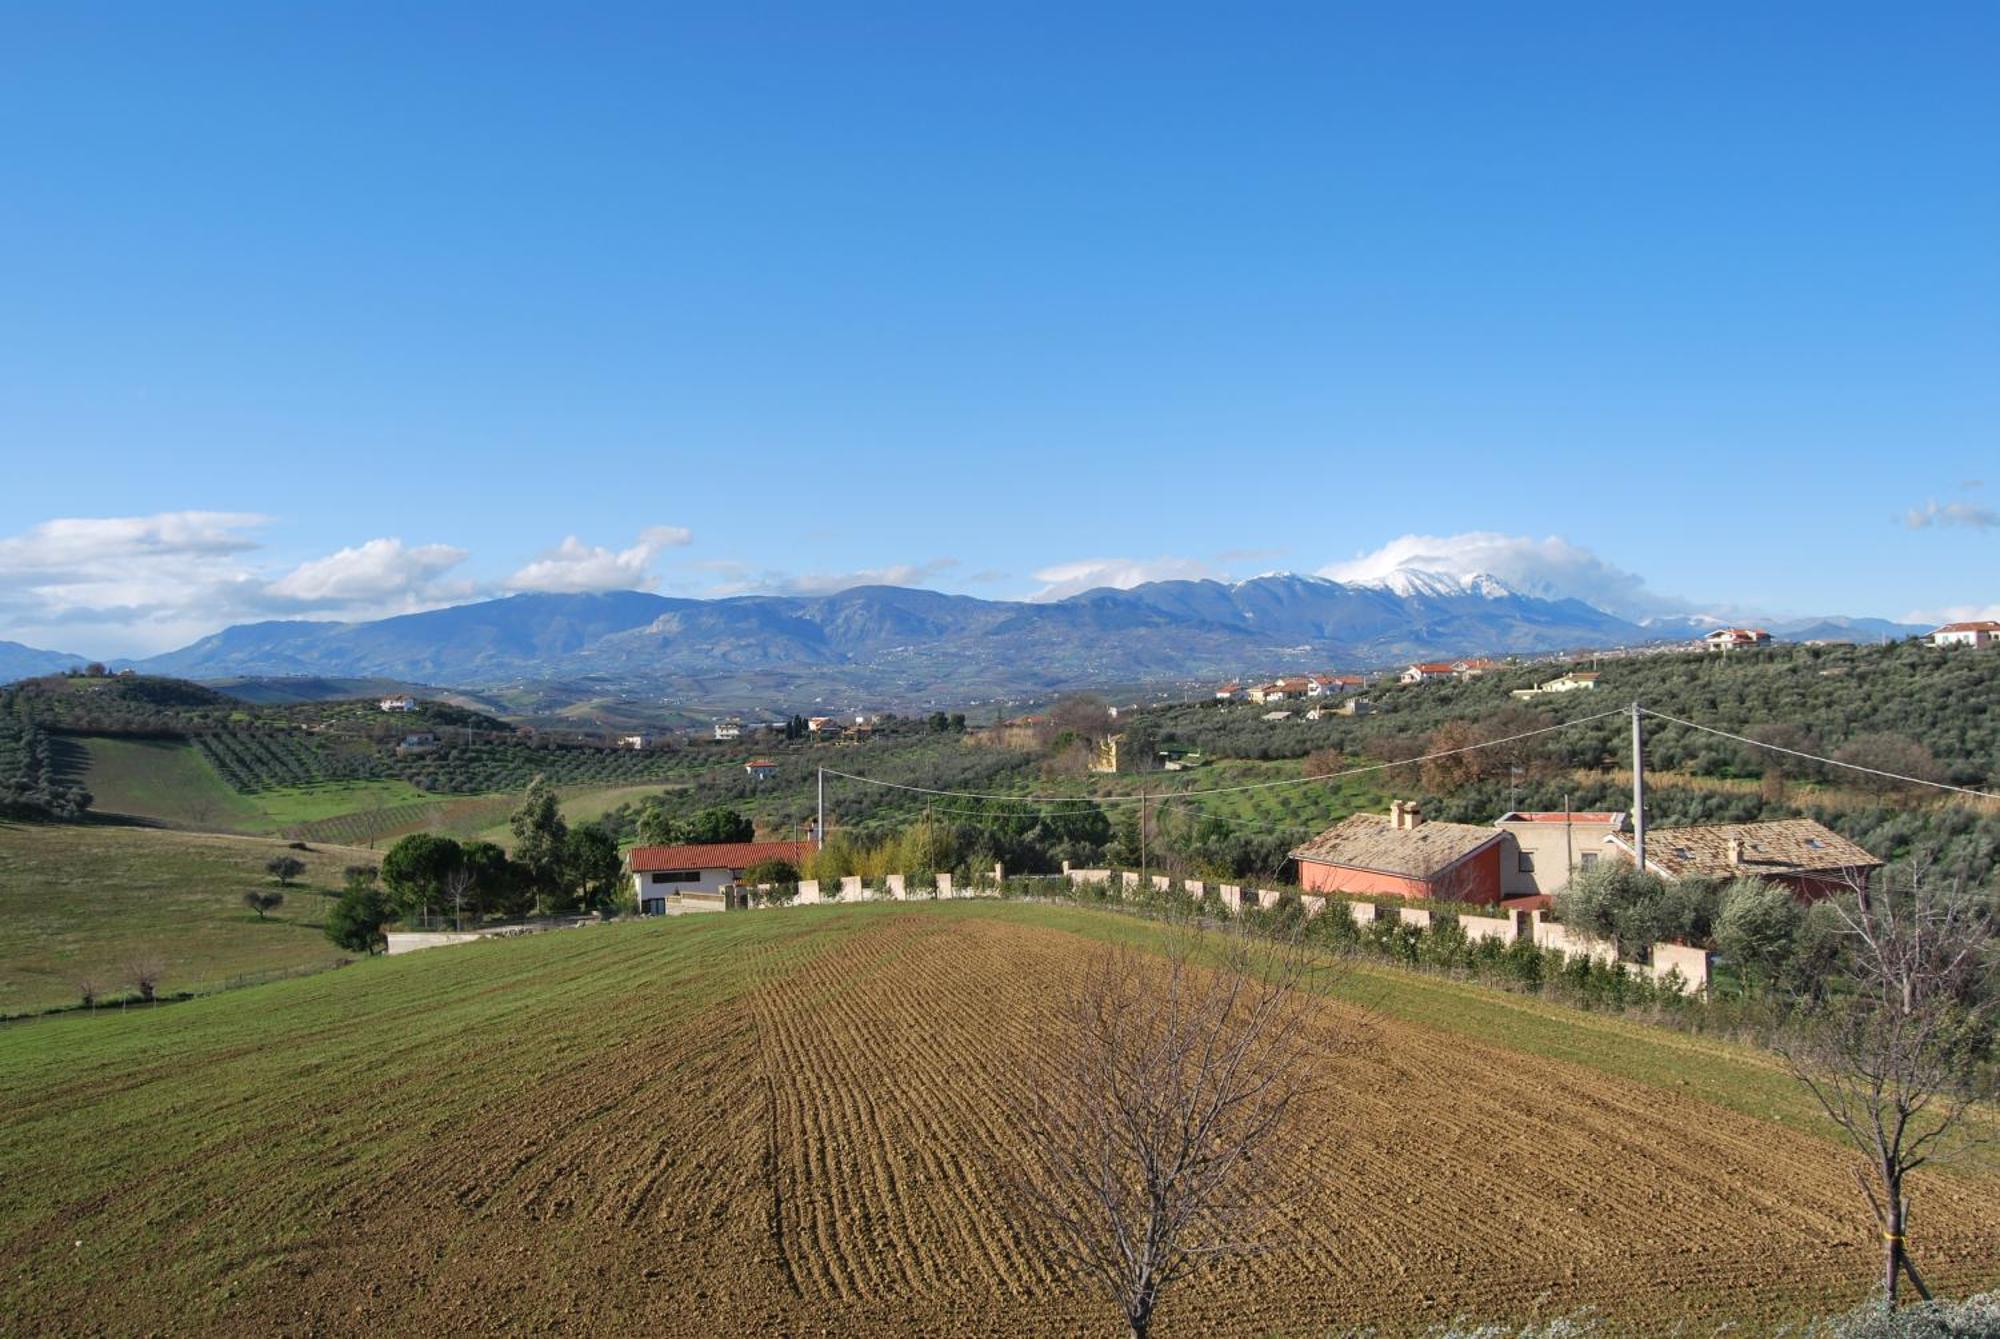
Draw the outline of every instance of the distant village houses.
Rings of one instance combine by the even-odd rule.
[[[408,712],[416,710],[418,705],[417,700],[407,695],[386,697],[381,699],[378,705],[380,710],[384,712]]]
[[[1457,672],[1452,664],[1440,662],[1428,662],[1409,665],[1399,676],[1399,683],[1410,685],[1453,679],[1457,676]]]
[[[730,718],[715,723],[713,727],[713,736],[716,741],[727,741],[739,739],[743,731],[740,719]]]

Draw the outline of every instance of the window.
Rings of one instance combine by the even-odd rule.
[[[1581,853],[1580,860],[1580,867],[1585,870],[1589,870],[1595,867],[1599,858],[1597,853],[1591,852]]]
[[[655,884],[694,884],[700,882],[701,874],[699,870],[654,871],[650,876],[650,883]]]
[[[1527,851],[1523,850],[1518,852],[1518,863],[1517,868],[1519,873],[1533,873],[1535,868],[1532,854]]]

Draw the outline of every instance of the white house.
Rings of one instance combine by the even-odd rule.
[[[618,748],[642,751],[652,746],[653,740],[652,736],[645,734],[632,734],[621,736],[618,742]]]
[[[1513,690],[1511,695],[1518,699],[1527,699],[1541,694],[1562,693],[1584,690],[1594,690],[1600,675],[1598,671],[1575,671],[1554,679],[1543,682],[1534,688]]]
[[[1932,647],[1963,646],[1981,649],[2000,643],[2000,621],[1982,620],[1946,624],[1929,634],[1927,640]]]
[[[1412,664],[1403,671],[1399,677],[1399,681],[1404,684],[1414,684],[1454,678],[1457,672],[1451,664],[1432,662]]]
[[[747,761],[744,765],[746,773],[755,781],[765,781],[771,779],[776,773],[776,764],[770,760],[758,758]]]
[[[1720,653],[1766,646],[1771,642],[1770,633],[1760,628],[1720,628],[1706,635],[1701,642],[1707,651]]]
[[[406,695],[382,698],[378,703],[379,709],[384,712],[409,712],[417,709],[417,701],[413,697]]]
[[[742,730],[741,720],[731,718],[716,722],[713,728],[713,736],[717,741],[735,740],[740,737]]]
[[[1241,684],[1232,682],[1220,686],[1215,691],[1214,696],[1217,701],[1232,701],[1238,698],[1242,693]]]
[[[634,847],[627,860],[641,914],[662,914],[683,894],[718,894],[741,879],[746,869],[768,860],[785,860],[797,867],[814,849],[810,842],[710,843],[673,846]],[[691,905],[706,908],[715,904],[705,900]]]

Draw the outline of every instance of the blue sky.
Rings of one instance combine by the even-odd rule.
[[[0,9],[0,636],[99,655],[160,648],[250,617],[363,616],[512,589],[802,590],[874,578],[1011,598],[1155,576],[1482,566],[1634,612],[1675,607],[1928,616],[2000,605],[2000,91],[2000,7],[1971,5],[1316,4],[1297,7],[97,5],[66,0]]]

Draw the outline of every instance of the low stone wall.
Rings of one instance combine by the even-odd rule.
[[[1427,929],[1431,924],[1432,918],[1430,911],[1426,909],[1405,906],[1398,909],[1398,914],[1402,923]]]
[[[1471,916],[1461,914],[1457,921],[1471,942],[1493,939],[1510,944],[1515,937],[1515,925],[1511,919]]]
[[[1663,981],[1677,971],[1683,983],[1683,993],[1705,993],[1709,985],[1710,969],[1710,955],[1706,950],[1682,945],[1656,943],[1653,947],[1650,969],[1655,981]]]
[[[416,932],[392,931],[385,934],[387,955],[395,956],[432,948],[472,942],[488,936],[473,932]]]

